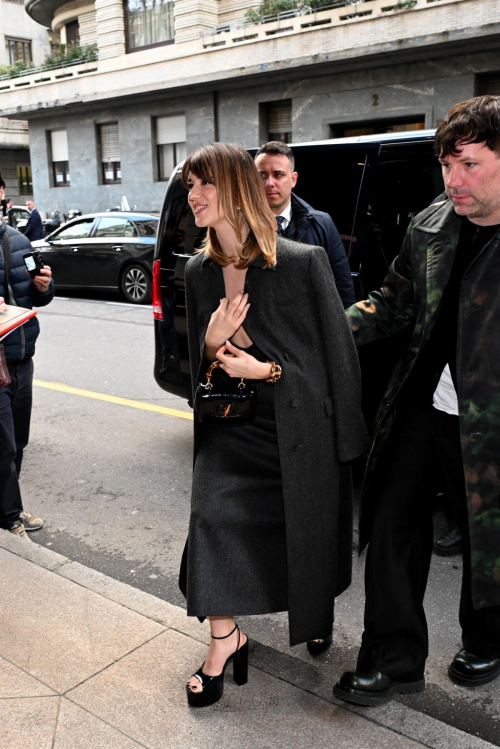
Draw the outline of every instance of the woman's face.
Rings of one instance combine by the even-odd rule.
[[[189,204],[195,216],[195,222],[198,227],[211,227],[217,230],[217,226],[226,221],[222,206],[219,202],[217,188],[211,183],[203,180],[189,172],[188,177]]]

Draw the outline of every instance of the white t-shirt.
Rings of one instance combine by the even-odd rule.
[[[447,363],[441,375],[440,379],[433,396],[433,406],[437,409],[452,415],[457,415],[459,414],[457,394],[454,385],[449,366]]]

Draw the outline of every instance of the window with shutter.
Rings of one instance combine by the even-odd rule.
[[[119,140],[119,128],[118,123],[107,123],[99,126],[99,134],[102,169],[102,176],[104,184],[121,183],[121,178],[120,145]]]
[[[68,150],[67,131],[63,129],[50,131],[53,184],[55,187],[66,186],[70,186],[69,161]]]
[[[186,158],[186,123],[185,114],[179,115],[156,117],[156,139],[158,171],[158,180],[164,181],[169,179],[176,165]]]
[[[279,102],[273,102],[268,104],[268,122],[269,140],[275,140],[288,143],[292,140],[292,100],[284,100]]]

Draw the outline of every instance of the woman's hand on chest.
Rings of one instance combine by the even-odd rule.
[[[223,345],[225,341],[231,338],[241,326],[245,319],[250,305],[248,302],[248,295],[240,291],[230,303],[228,298],[223,298],[218,308],[211,316],[205,338],[206,355],[209,360],[215,359],[215,352]]]
[[[233,345],[228,339],[216,352],[216,358],[220,362],[220,366],[230,377],[251,379],[256,380],[261,380],[269,378],[271,374],[271,367],[270,363],[260,361],[251,355]]]

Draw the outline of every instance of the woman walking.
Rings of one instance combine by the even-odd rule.
[[[186,297],[190,364],[194,391],[207,380],[207,370],[215,360],[220,364],[211,376],[215,391],[235,389],[241,378],[254,392],[256,411],[252,422],[238,426],[215,426],[200,422],[195,408],[194,472],[189,533],[181,567],[180,586],[187,599],[188,616],[209,617],[212,637],[206,661],[187,684],[188,703],[193,706],[213,705],[222,695],[225,666],[232,659],[235,682],[246,683],[248,643],[232,617],[288,610],[291,645],[332,635],[334,598],[349,586],[351,577],[352,496],[349,463],[368,446],[360,405],[360,383],[357,356],[325,251],[276,237],[276,221],[268,206],[261,180],[250,155],[238,146],[217,143],[199,148],[186,160],[182,173],[197,226],[209,228],[203,247],[186,265]]]

